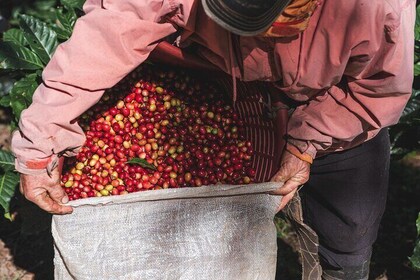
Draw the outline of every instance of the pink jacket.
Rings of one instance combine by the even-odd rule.
[[[20,130],[13,133],[12,148],[16,158],[16,169],[22,173],[33,174],[44,172],[47,164],[51,168],[56,162],[57,154],[74,155],[85,140],[83,131],[74,120],[99,100],[105,89],[110,88],[145,60],[160,40],[180,30],[177,45],[182,48],[194,42],[199,45],[198,54],[220,69],[245,81],[258,80],[271,81],[281,94],[286,94],[292,99],[305,102],[294,111],[288,123],[289,142],[313,156],[321,154],[350,148],[371,138],[382,128],[396,123],[411,93],[413,61],[415,6],[415,0],[360,0],[350,1],[322,0],[310,20],[308,28],[298,36],[290,38],[241,37],[232,35],[211,21],[205,14],[199,0],[87,0],[84,9],[87,14],[78,20],[71,39],[58,47],[52,59],[43,72],[44,83],[35,91],[32,105],[21,115]]]

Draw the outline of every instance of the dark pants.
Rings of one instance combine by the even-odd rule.
[[[302,199],[304,221],[318,234],[320,243],[319,250],[319,256],[323,269],[340,269],[350,267],[359,267],[367,263],[370,259],[373,244],[376,239],[379,225],[385,207],[388,183],[390,145],[389,142],[388,129],[383,129],[375,138],[350,150],[331,154],[316,159],[311,167],[311,174],[309,180],[300,191]]]

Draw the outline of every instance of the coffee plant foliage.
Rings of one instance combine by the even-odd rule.
[[[70,36],[77,18],[82,14],[82,6],[85,0],[64,0],[58,1],[44,0],[36,1],[21,1],[20,5],[11,10],[10,28],[2,34],[2,39],[0,43],[0,106],[10,108],[12,115],[12,128],[16,127],[22,111],[29,106],[32,101],[32,95],[40,83],[42,70],[46,66],[58,45],[67,40]],[[8,151],[0,149],[0,204],[9,218],[10,201],[14,194],[16,187],[19,182],[19,177],[14,168],[14,156]]]

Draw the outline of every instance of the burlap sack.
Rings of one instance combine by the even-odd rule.
[[[273,220],[280,197],[266,194],[279,186],[271,183],[243,186],[208,186],[197,188],[174,189],[144,192],[121,196],[79,200],[71,203],[74,207],[74,214],[63,216],[53,216],[52,231],[55,243],[55,279],[169,279],[212,279],[216,280],[237,279],[274,279],[276,270],[276,230]]]

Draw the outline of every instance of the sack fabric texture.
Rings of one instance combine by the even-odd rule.
[[[116,197],[109,197],[76,201],[71,205],[75,206],[73,214],[64,216],[53,216],[52,231],[55,243],[55,279],[219,279],[275,279],[277,253],[276,244],[276,230],[273,220],[280,198],[266,193],[275,189],[278,185],[270,183],[242,186],[208,186],[196,188],[151,191]],[[84,206],[76,206],[79,201]]]

